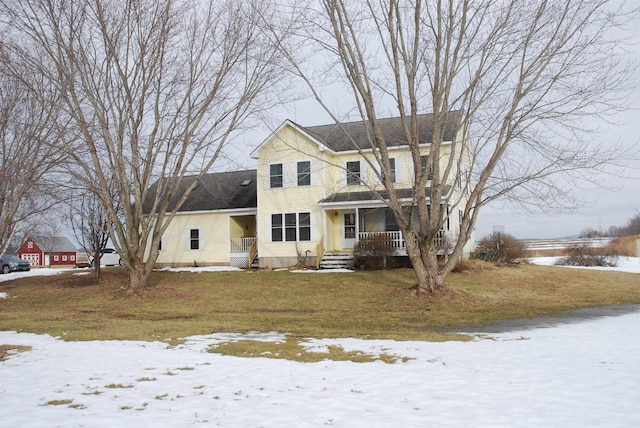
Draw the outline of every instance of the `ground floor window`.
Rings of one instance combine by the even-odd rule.
[[[308,211],[304,213],[296,213],[274,214],[271,215],[271,237],[272,242],[282,242],[283,240],[288,242],[303,241],[311,241],[311,215]]]
[[[191,229],[190,232],[190,249],[192,250],[196,250],[200,249],[200,236],[199,229]]]

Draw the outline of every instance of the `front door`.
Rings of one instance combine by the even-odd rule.
[[[355,211],[348,211],[343,213],[343,249],[352,249],[356,242],[356,216]]]

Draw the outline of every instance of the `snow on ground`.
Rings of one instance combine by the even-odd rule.
[[[640,311],[552,327],[476,336],[475,341],[435,343],[345,339],[312,339],[310,347],[319,349],[336,343],[348,350],[392,354],[410,359],[395,364],[338,362],[302,363],[262,358],[250,359],[223,356],[206,352],[209,345],[239,338],[235,335],[221,334],[189,337],[184,344],[173,348],[161,342],[113,341],[67,342],[50,336],[0,331],[0,344],[25,345],[33,348],[0,362],[0,427],[172,427],[195,426],[251,427],[428,427],[542,427],[626,427],[639,425],[640,374]],[[282,333],[248,335],[253,340],[283,340]],[[632,269],[640,264],[637,260],[629,260]]]
[[[636,257],[630,257],[622,256],[617,259],[617,267],[585,267],[563,266],[559,266],[565,268],[573,268],[584,269],[618,271],[633,273],[640,273],[640,258]],[[534,264],[541,265],[554,265],[559,258],[560,257],[538,257],[534,258],[530,258],[529,261]]]

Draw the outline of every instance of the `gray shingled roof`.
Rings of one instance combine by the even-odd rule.
[[[31,238],[41,250],[49,252],[75,252],[76,249],[72,242],[68,238],[64,237],[53,237],[41,235],[35,235],[31,237]]]
[[[388,200],[388,191],[358,191],[356,192],[347,192],[335,193],[321,200],[320,203],[333,203],[356,202],[373,201]],[[414,194],[413,189],[397,189],[396,191],[400,199],[412,199]],[[446,186],[442,195],[447,196],[451,190],[451,186]],[[427,187],[426,192],[428,198],[432,190],[431,189]]]
[[[320,141],[329,148],[337,152],[370,148],[371,145],[362,121],[307,127],[298,126]],[[401,146],[407,144],[399,117],[378,120],[388,146]],[[433,114],[423,114],[417,116],[419,131],[418,135],[421,144],[431,143],[433,128]],[[456,110],[448,115],[443,137],[443,141],[452,141],[462,112]]]
[[[212,210],[225,210],[247,208],[257,208],[257,175],[256,170],[241,171],[205,174],[200,180],[198,185],[190,194],[185,202],[178,211],[182,212]],[[196,179],[195,175],[182,178],[179,194]],[[151,200],[146,200],[143,206],[143,211],[148,214],[151,209]],[[157,183],[150,187],[149,195],[154,195]],[[168,209],[172,210],[175,205],[176,200],[170,202]]]

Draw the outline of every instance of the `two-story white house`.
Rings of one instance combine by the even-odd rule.
[[[175,217],[163,237],[157,263],[165,265],[227,265],[246,267],[255,255],[261,267],[281,267],[294,265],[302,261],[314,266],[324,254],[351,251],[356,242],[364,236],[380,233],[389,234],[398,256],[406,256],[404,242],[392,213],[386,207],[383,186],[366,158],[372,155],[363,122],[304,127],[287,120],[253,151],[252,156],[257,162],[257,170],[210,174],[204,177]],[[398,119],[390,118],[379,121],[389,144],[393,179],[403,201],[408,207],[414,204],[411,188],[413,184],[414,171],[406,143],[395,137],[401,135]],[[445,199],[438,202],[446,205],[449,215],[437,239],[457,239],[460,208],[466,201],[462,180],[446,184]],[[428,158],[432,115],[420,115],[420,140],[425,141],[423,160]],[[444,141],[462,141],[464,133],[453,126],[459,119],[454,112],[445,130]],[[441,163],[445,162],[448,153],[446,142],[441,150]]]

